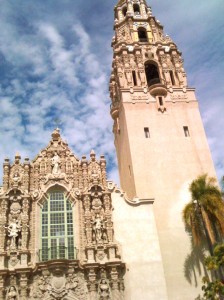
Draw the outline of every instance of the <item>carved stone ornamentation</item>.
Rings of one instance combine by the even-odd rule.
[[[19,294],[17,289],[16,286],[10,286],[8,289],[6,296],[6,300],[19,300]]]
[[[103,279],[100,280],[98,287],[98,291],[99,299],[102,300],[107,300],[112,299],[111,296],[110,288],[109,284],[107,280],[103,278]]]
[[[10,243],[9,248],[11,251],[16,250],[18,247],[19,242],[17,238],[19,234],[20,231],[21,233],[21,227],[22,229],[20,222],[15,218],[13,218],[8,225],[8,226],[4,227],[7,229],[7,234],[10,239]]]
[[[54,174],[55,175],[60,173],[61,171],[60,167],[61,161],[59,155],[58,156],[57,152],[55,152],[54,155],[51,160],[52,164],[52,174]]]
[[[104,267],[106,263],[115,263],[124,268],[117,253],[118,245],[113,242],[113,230],[111,196],[107,186],[106,161],[102,154],[98,160],[93,150],[90,154],[90,160],[83,156],[81,160],[77,159],[68,147],[67,143],[61,139],[59,129],[55,129],[52,134],[52,138],[46,148],[41,151],[31,163],[27,157],[23,163],[19,162],[21,157],[17,154],[12,165],[6,159],[4,166],[4,184],[0,194],[0,276],[2,275],[0,283],[0,299],[23,300],[29,299],[34,300],[42,299],[51,300],[97,300],[99,290],[100,299],[107,299],[108,289],[102,279],[99,285],[100,275],[100,268]],[[48,245],[47,251],[42,248],[42,242],[45,236],[43,229],[53,219],[51,228],[55,228],[51,238],[58,243],[57,247]],[[68,219],[69,236],[65,244],[61,233],[64,229],[59,221]],[[59,190],[62,197],[54,202],[52,206],[46,206],[46,201],[50,201],[49,194]],[[59,209],[57,216],[58,225],[54,218],[48,217],[55,208]],[[105,279],[108,287],[110,279]],[[74,231],[79,235],[73,236]],[[79,248],[77,252],[75,242]],[[46,261],[44,255],[48,256]],[[65,215],[63,211],[64,204]]]
[[[77,274],[73,272],[66,275],[62,273],[58,274],[38,275],[34,277],[34,282],[30,289],[31,289],[29,299],[47,299],[51,300],[56,299],[63,299],[67,298],[69,299],[88,300],[87,295],[88,293],[84,278],[81,274]]]

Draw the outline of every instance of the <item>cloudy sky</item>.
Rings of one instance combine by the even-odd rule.
[[[19,152],[23,158],[27,156],[31,159],[48,143],[51,133],[56,125],[55,120],[59,120],[62,135],[68,142],[70,146],[77,156],[88,155],[93,148],[98,155],[105,154],[108,162],[109,177],[118,182],[115,153],[112,131],[112,122],[109,112],[110,99],[108,93],[108,84],[111,67],[112,53],[110,45],[113,34],[113,8],[117,1],[100,0],[0,0],[0,164],[6,156],[13,160],[15,153]],[[219,179],[224,173],[224,140],[223,136],[224,124],[224,71],[224,24],[223,20],[224,4],[223,0],[206,1],[202,0],[184,0],[180,1],[172,0],[153,0],[147,3],[152,7],[153,14],[164,25],[165,33],[169,34],[183,53],[189,86],[196,87],[196,93],[200,104],[200,108],[208,139]]]

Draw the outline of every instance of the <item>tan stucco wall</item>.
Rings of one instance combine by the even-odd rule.
[[[124,101],[119,118],[121,131],[115,142],[118,154],[118,157],[122,164],[122,168],[123,172],[120,172],[122,189],[128,193],[129,197],[137,196],[142,199],[149,198],[155,198],[154,209],[155,219],[161,251],[168,293],[168,299],[172,300],[183,299],[193,299],[200,293],[201,279],[198,278],[199,287],[195,289],[193,277],[191,286],[187,281],[184,275],[184,263],[187,256],[190,252],[190,243],[189,238],[184,228],[181,214],[185,204],[191,199],[188,190],[189,183],[199,175],[203,173],[207,173],[212,176],[215,176],[215,172],[202,123],[198,108],[198,104],[192,91],[189,91],[187,101],[182,100],[172,101],[167,96],[166,106],[166,110],[163,114],[158,109],[157,103],[152,101],[139,103],[128,101],[128,93],[126,99],[124,94]],[[188,126],[191,137],[185,137],[183,129],[183,126]],[[144,133],[144,127],[149,127],[150,134],[150,138],[146,139]],[[129,170],[129,165],[132,171],[130,178],[128,178]],[[132,181],[136,190],[133,191]],[[126,149],[129,144],[131,149]]]

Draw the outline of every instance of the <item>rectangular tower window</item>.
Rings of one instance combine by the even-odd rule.
[[[129,164],[128,168],[129,166],[129,174],[131,177],[131,169]]]
[[[183,126],[183,130],[184,130],[185,137],[189,137],[190,135],[189,131],[188,126]]]
[[[159,97],[159,105],[162,106],[163,106],[163,98],[161,97]]]
[[[132,74],[134,86],[137,86],[137,82],[136,73],[135,71],[132,71]]]
[[[173,71],[169,71],[172,84],[173,85],[175,85],[174,74],[173,76]]]
[[[149,128],[147,127],[144,128],[145,138],[150,138],[150,135]]]

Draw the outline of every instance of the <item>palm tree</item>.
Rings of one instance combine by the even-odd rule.
[[[189,190],[191,194],[191,200],[185,207],[183,211],[183,220],[186,226],[186,229],[191,232],[194,244],[198,246],[202,244],[204,240],[207,240],[208,245],[211,256],[212,254],[212,246],[221,239],[224,235],[224,203],[222,199],[222,195],[220,190],[216,185],[216,179],[207,176],[207,174],[204,174],[195,179],[190,185]]]

